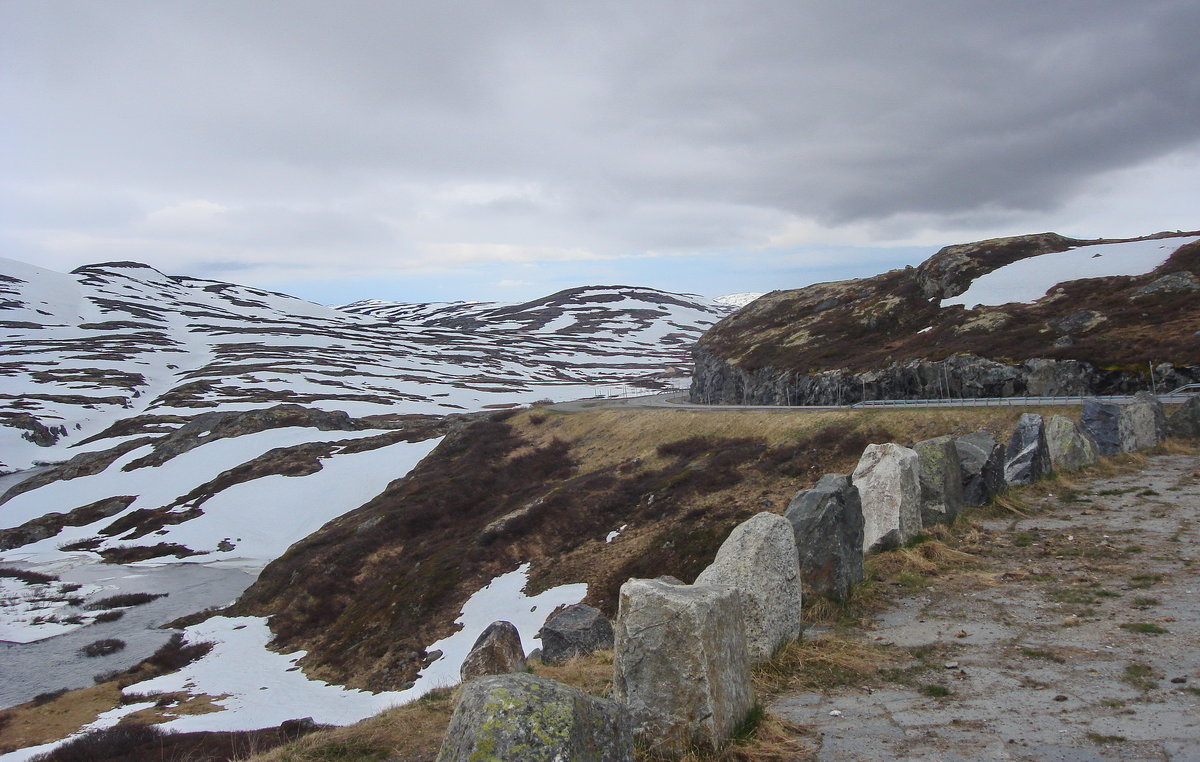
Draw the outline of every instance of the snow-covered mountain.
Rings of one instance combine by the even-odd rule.
[[[194,278],[169,276],[145,265],[123,262],[84,266],[67,275],[0,258],[0,453],[0,473],[70,456],[72,445],[136,414],[183,418],[211,410],[247,410],[288,402],[360,416],[402,413],[443,414],[548,398],[565,399],[592,395],[599,386],[677,374],[688,364],[687,347],[731,308],[701,297],[630,287],[575,288],[523,304],[477,303],[405,304],[371,301],[333,308],[254,288]]]

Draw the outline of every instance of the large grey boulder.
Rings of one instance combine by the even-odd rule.
[[[1004,475],[1005,445],[985,430],[956,437],[954,441],[959,460],[963,483],[963,496],[965,505],[984,506],[996,495],[1003,491],[1006,485]]]
[[[523,672],[526,668],[524,653],[519,633],[514,625],[506,621],[498,621],[491,624],[481,633],[460,667],[460,676],[463,682],[482,676],[519,672]]]
[[[1200,396],[1192,396],[1183,404],[1178,407],[1167,420],[1168,433],[1171,437],[1194,439],[1200,438]]]
[[[479,760],[504,760],[508,762],[558,762],[568,760],[595,760],[599,762],[632,762],[634,755],[632,725],[625,709],[613,701],[590,696],[577,689],[543,677],[523,673],[483,677],[464,685],[437,758],[438,762],[475,762]]]
[[[576,604],[566,607],[549,617],[538,634],[542,644],[541,662],[548,665],[559,665],[575,657],[585,656],[599,650],[608,650],[613,648],[614,636],[612,625],[597,608],[581,604]]]
[[[944,435],[917,443],[913,448],[918,454],[920,474],[922,525],[951,524],[961,512],[964,504],[963,476],[953,436]]]
[[[1045,422],[1045,434],[1048,452],[1053,470],[1061,472],[1072,471],[1094,464],[1098,458],[1097,445],[1070,419],[1061,415],[1053,415]]]
[[[738,590],[747,649],[752,664],[770,658],[778,647],[798,637],[801,632],[802,585],[796,544],[791,523],[781,515],[762,512],[735,527],[718,551],[714,560],[696,579],[695,584],[733,587]]]
[[[1152,394],[1145,392],[1137,392],[1133,401],[1122,407],[1120,423],[1121,448],[1125,453],[1154,447],[1160,444],[1166,435],[1166,418],[1160,401]]]
[[[1092,439],[1097,444],[1098,454],[1108,456],[1121,453],[1121,419],[1122,415],[1121,406],[1115,403],[1092,399],[1086,399],[1083,404],[1081,415],[1081,427]]]
[[[868,445],[851,477],[860,494],[864,525],[863,554],[898,547],[916,536],[921,531],[921,496],[918,455],[915,451],[893,443]]]
[[[621,587],[615,633],[613,699],[629,708],[636,736],[657,754],[679,756],[695,747],[719,747],[743,721],[754,706],[739,594],[735,588],[700,585],[671,585],[656,580],[632,579]]]
[[[859,492],[848,475],[825,474],[813,488],[797,492],[788,505],[784,516],[792,526],[798,554],[801,579],[811,592],[835,600],[846,600],[852,585],[864,579],[863,558],[863,515]]]
[[[1023,413],[1020,418],[1007,446],[1007,459],[1005,465],[1005,480],[1010,485],[1027,485],[1048,475],[1052,469],[1046,440],[1044,422],[1041,415],[1030,413]]]

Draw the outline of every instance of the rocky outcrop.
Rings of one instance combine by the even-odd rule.
[[[1192,396],[1188,401],[1178,407],[1167,420],[1168,434],[1173,437],[1192,439],[1200,438],[1200,396]]]
[[[732,587],[739,592],[742,619],[748,653],[752,663],[770,658],[779,647],[798,637],[801,632],[802,585],[796,545],[791,523],[781,515],[763,512],[738,525],[720,547],[713,562],[697,578],[694,584]]]
[[[1005,490],[1004,465],[1006,449],[1004,443],[997,441],[989,432],[979,431],[957,437],[954,440],[963,480],[963,497],[966,505],[979,506],[985,505],[996,495]]]
[[[679,756],[696,747],[720,747],[749,713],[754,702],[738,591],[727,587],[672,585],[655,580],[633,579],[622,585],[615,631],[613,699],[630,710],[636,736],[654,752],[666,756]]]
[[[612,625],[598,609],[582,604],[575,604],[564,608],[549,617],[538,634],[542,644],[540,658],[543,663],[549,665],[559,665],[573,658],[588,655],[598,650],[608,650],[613,648],[614,636]]]
[[[1107,456],[1116,455],[1122,451],[1121,442],[1121,406],[1116,403],[1092,399],[1084,400],[1081,413],[1081,428],[1096,444],[1099,455]]]
[[[517,762],[556,762],[562,760],[595,760],[599,762],[633,762],[634,750],[632,729],[627,712],[615,702],[587,695],[581,691],[546,678],[528,674],[509,674],[480,678],[464,685],[437,758],[438,762],[475,762],[479,760],[511,760]]]
[[[1200,364],[1189,349],[1197,308],[1190,287],[1200,274],[1199,244],[1174,244],[1182,233],[1147,236],[1177,246],[1169,260],[1147,275],[1066,281],[1032,302],[966,308],[940,301],[964,293],[974,279],[1019,259],[1107,241],[1077,241],[1048,233],[947,247],[919,267],[887,272],[873,277],[772,292],[718,323],[696,343],[691,402],[702,404],[825,405],[853,404],[861,400],[1125,394],[1151,388],[1156,380],[1165,389],[1200,381]]]
[[[519,633],[514,625],[506,621],[497,621],[488,626],[480,635],[460,666],[460,675],[463,683],[481,676],[523,672],[526,668],[525,656]]]
[[[916,443],[912,449],[918,453],[922,504],[921,509],[922,522],[924,526],[952,523],[959,515],[964,505],[962,472],[953,436],[945,435]]]
[[[852,586],[863,579],[863,515],[859,492],[848,475],[825,474],[812,489],[801,490],[790,501],[784,516],[792,526],[798,552],[801,578],[811,592],[839,602],[846,600]]]
[[[1121,451],[1131,452],[1154,447],[1161,443],[1166,434],[1166,419],[1161,402],[1152,394],[1141,392],[1136,395],[1133,401],[1121,407],[1120,429]]]
[[[868,445],[851,477],[860,494],[864,524],[863,554],[898,547],[916,536],[921,531],[921,496],[919,458],[915,451],[893,443]]]
[[[1094,464],[1098,456],[1097,445],[1072,420],[1060,415],[1053,415],[1045,422],[1045,434],[1048,452],[1053,470],[1060,472],[1073,471]]]
[[[1008,485],[1026,485],[1043,478],[1051,472],[1052,468],[1046,438],[1043,418],[1039,415],[1025,412],[1020,418],[1007,446],[1007,459],[1005,463],[1005,480]]]

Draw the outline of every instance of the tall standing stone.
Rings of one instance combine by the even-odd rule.
[[[1115,403],[1093,399],[1086,399],[1083,404],[1081,415],[1081,427],[1095,442],[1100,455],[1110,456],[1121,453],[1121,406]]]
[[[967,505],[978,506],[986,505],[993,497],[1003,491],[1006,485],[1004,475],[1005,445],[986,431],[979,431],[954,438],[962,474],[964,501]]]
[[[460,676],[463,682],[482,676],[525,671],[526,665],[519,633],[514,625],[506,621],[498,621],[491,624],[481,633],[460,667]]]
[[[1049,455],[1053,470],[1061,472],[1073,471],[1094,464],[1098,456],[1096,444],[1069,418],[1059,415],[1053,415],[1045,422],[1045,433]]]
[[[863,554],[898,547],[917,535],[921,529],[921,496],[918,457],[915,451],[893,443],[868,445],[851,477],[860,494],[864,524]]]
[[[1126,453],[1154,447],[1161,443],[1166,434],[1166,421],[1161,402],[1152,394],[1145,392],[1138,392],[1132,401],[1121,409],[1120,426],[1121,449]]]
[[[550,616],[538,634],[542,644],[541,660],[544,665],[559,665],[577,656],[585,656],[599,650],[607,650],[613,648],[614,636],[612,625],[598,609],[584,604],[573,604]]]
[[[633,732],[628,713],[616,702],[587,695],[579,690],[543,677],[523,673],[483,677],[464,685],[437,758],[438,762],[476,762],[480,760],[501,760],[516,762],[558,762],[564,760],[595,760],[599,762],[632,762],[634,758]]]
[[[748,652],[752,664],[770,658],[777,648],[799,636],[801,632],[802,585],[796,544],[791,523],[785,517],[763,511],[735,527],[718,551],[714,560],[696,579],[695,584],[733,587],[739,592],[742,617]]]
[[[863,559],[863,515],[859,492],[847,475],[825,474],[812,489],[801,490],[790,501],[785,514],[793,529],[799,560],[801,579],[811,592],[834,600],[843,601],[848,597],[851,587],[864,578]]]
[[[633,719],[635,735],[659,754],[681,756],[694,746],[719,748],[750,712],[754,703],[739,596],[734,588],[699,585],[671,585],[656,580],[632,579],[621,587],[615,633],[613,699],[627,707]]]
[[[1183,404],[1178,407],[1168,419],[1167,423],[1169,435],[1173,437],[1192,439],[1200,438],[1200,396],[1192,396]]]
[[[1006,482],[1011,485],[1027,485],[1048,475],[1052,469],[1047,445],[1043,417],[1037,414],[1023,413],[1020,418],[1007,446],[1007,460],[1005,466],[1005,474]]]
[[[959,515],[964,504],[963,476],[953,436],[945,435],[920,442],[913,446],[919,459],[922,506],[922,525],[951,524]]]

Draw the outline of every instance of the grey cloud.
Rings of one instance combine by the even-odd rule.
[[[0,86],[14,119],[4,137],[19,148],[4,161],[10,183],[67,182],[116,197],[132,192],[146,199],[146,210],[192,198],[258,211],[230,230],[230,241],[282,247],[299,240],[382,251],[412,247],[403,230],[473,241],[591,247],[617,252],[708,248],[762,241],[790,215],[834,226],[858,224],[886,230],[888,221],[916,214],[953,220],[1012,217],[1065,204],[1097,174],[1151,160],[1200,141],[1199,7],[1193,0],[997,2],[978,0],[818,4],[756,1],[387,3],[365,2],[11,2],[0,7]],[[546,190],[556,203],[521,198],[433,206],[433,224],[416,214],[421,189],[468,182],[532,183]],[[374,188],[404,185],[414,197],[389,210],[370,200]],[[73,225],[69,205],[49,203],[39,215]],[[311,211],[336,200],[338,210]],[[391,217],[388,228],[370,215]]]

